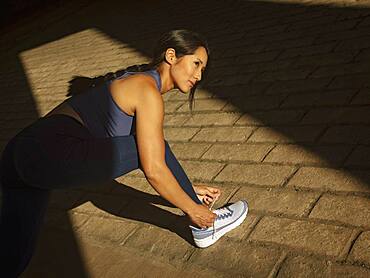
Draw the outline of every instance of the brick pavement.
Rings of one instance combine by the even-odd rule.
[[[5,29],[1,41],[0,141],[2,145],[23,126],[48,111],[66,97],[70,80],[76,75],[94,76],[117,70],[132,64],[148,61],[149,46],[164,31],[174,28],[189,28],[205,33],[212,47],[212,63],[208,80],[197,95],[193,115],[189,114],[185,96],[175,92],[165,94],[166,110],[165,135],[193,181],[219,186],[224,192],[217,206],[243,198],[250,201],[250,214],[243,225],[209,248],[202,250],[195,248],[179,210],[170,206],[155,194],[140,172],[136,171],[109,184],[54,193],[36,255],[24,277],[228,277],[232,275],[239,277],[370,277],[370,176],[369,172],[370,134],[370,65],[368,61],[370,50],[370,2],[345,0],[277,1],[161,1],[155,4],[148,2],[109,1],[102,2],[75,1],[45,13],[41,13]]]

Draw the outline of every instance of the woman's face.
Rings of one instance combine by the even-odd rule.
[[[190,55],[186,55],[176,59],[176,60],[171,66],[170,72],[175,88],[177,88],[184,93],[188,93],[195,84],[201,80],[203,71],[204,71],[207,64],[208,56],[206,51],[204,47],[199,47],[194,53]]]

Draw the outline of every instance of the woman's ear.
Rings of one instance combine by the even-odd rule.
[[[176,56],[176,52],[175,49],[172,48],[168,48],[165,53],[165,61],[168,63],[172,65],[172,64],[176,62],[177,58]]]

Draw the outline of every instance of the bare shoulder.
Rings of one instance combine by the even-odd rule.
[[[159,109],[163,109],[163,100],[161,94],[157,88],[156,82],[152,77],[145,74],[134,74],[136,75],[129,76],[121,80],[117,80],[111,84],[111,92],[112,96],[115,101],[121,108],[123,110],[129,114],[134,114],[139,107],[153,105],[159,108]]]

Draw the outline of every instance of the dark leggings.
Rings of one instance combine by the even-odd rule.
[[[0,168],[2,192],[0,227],[0,277],[16,277],[24,271],[32,256],[36,244],[36,240],[47,208],[49,194],[51,189],[86,186],[114,179],[140,167],[138,152],[134,135],[108,138],[94,138],[85,127],[73,118],[63,115],[54,115],[49,117],[40,119],[22,131],[9,142],[3,153]],[[169,145],[165,141],[165,157],[166,163],[184,191],[197,203],[201,203],[197,197],[192,185],[184,171],[170,149]]]

